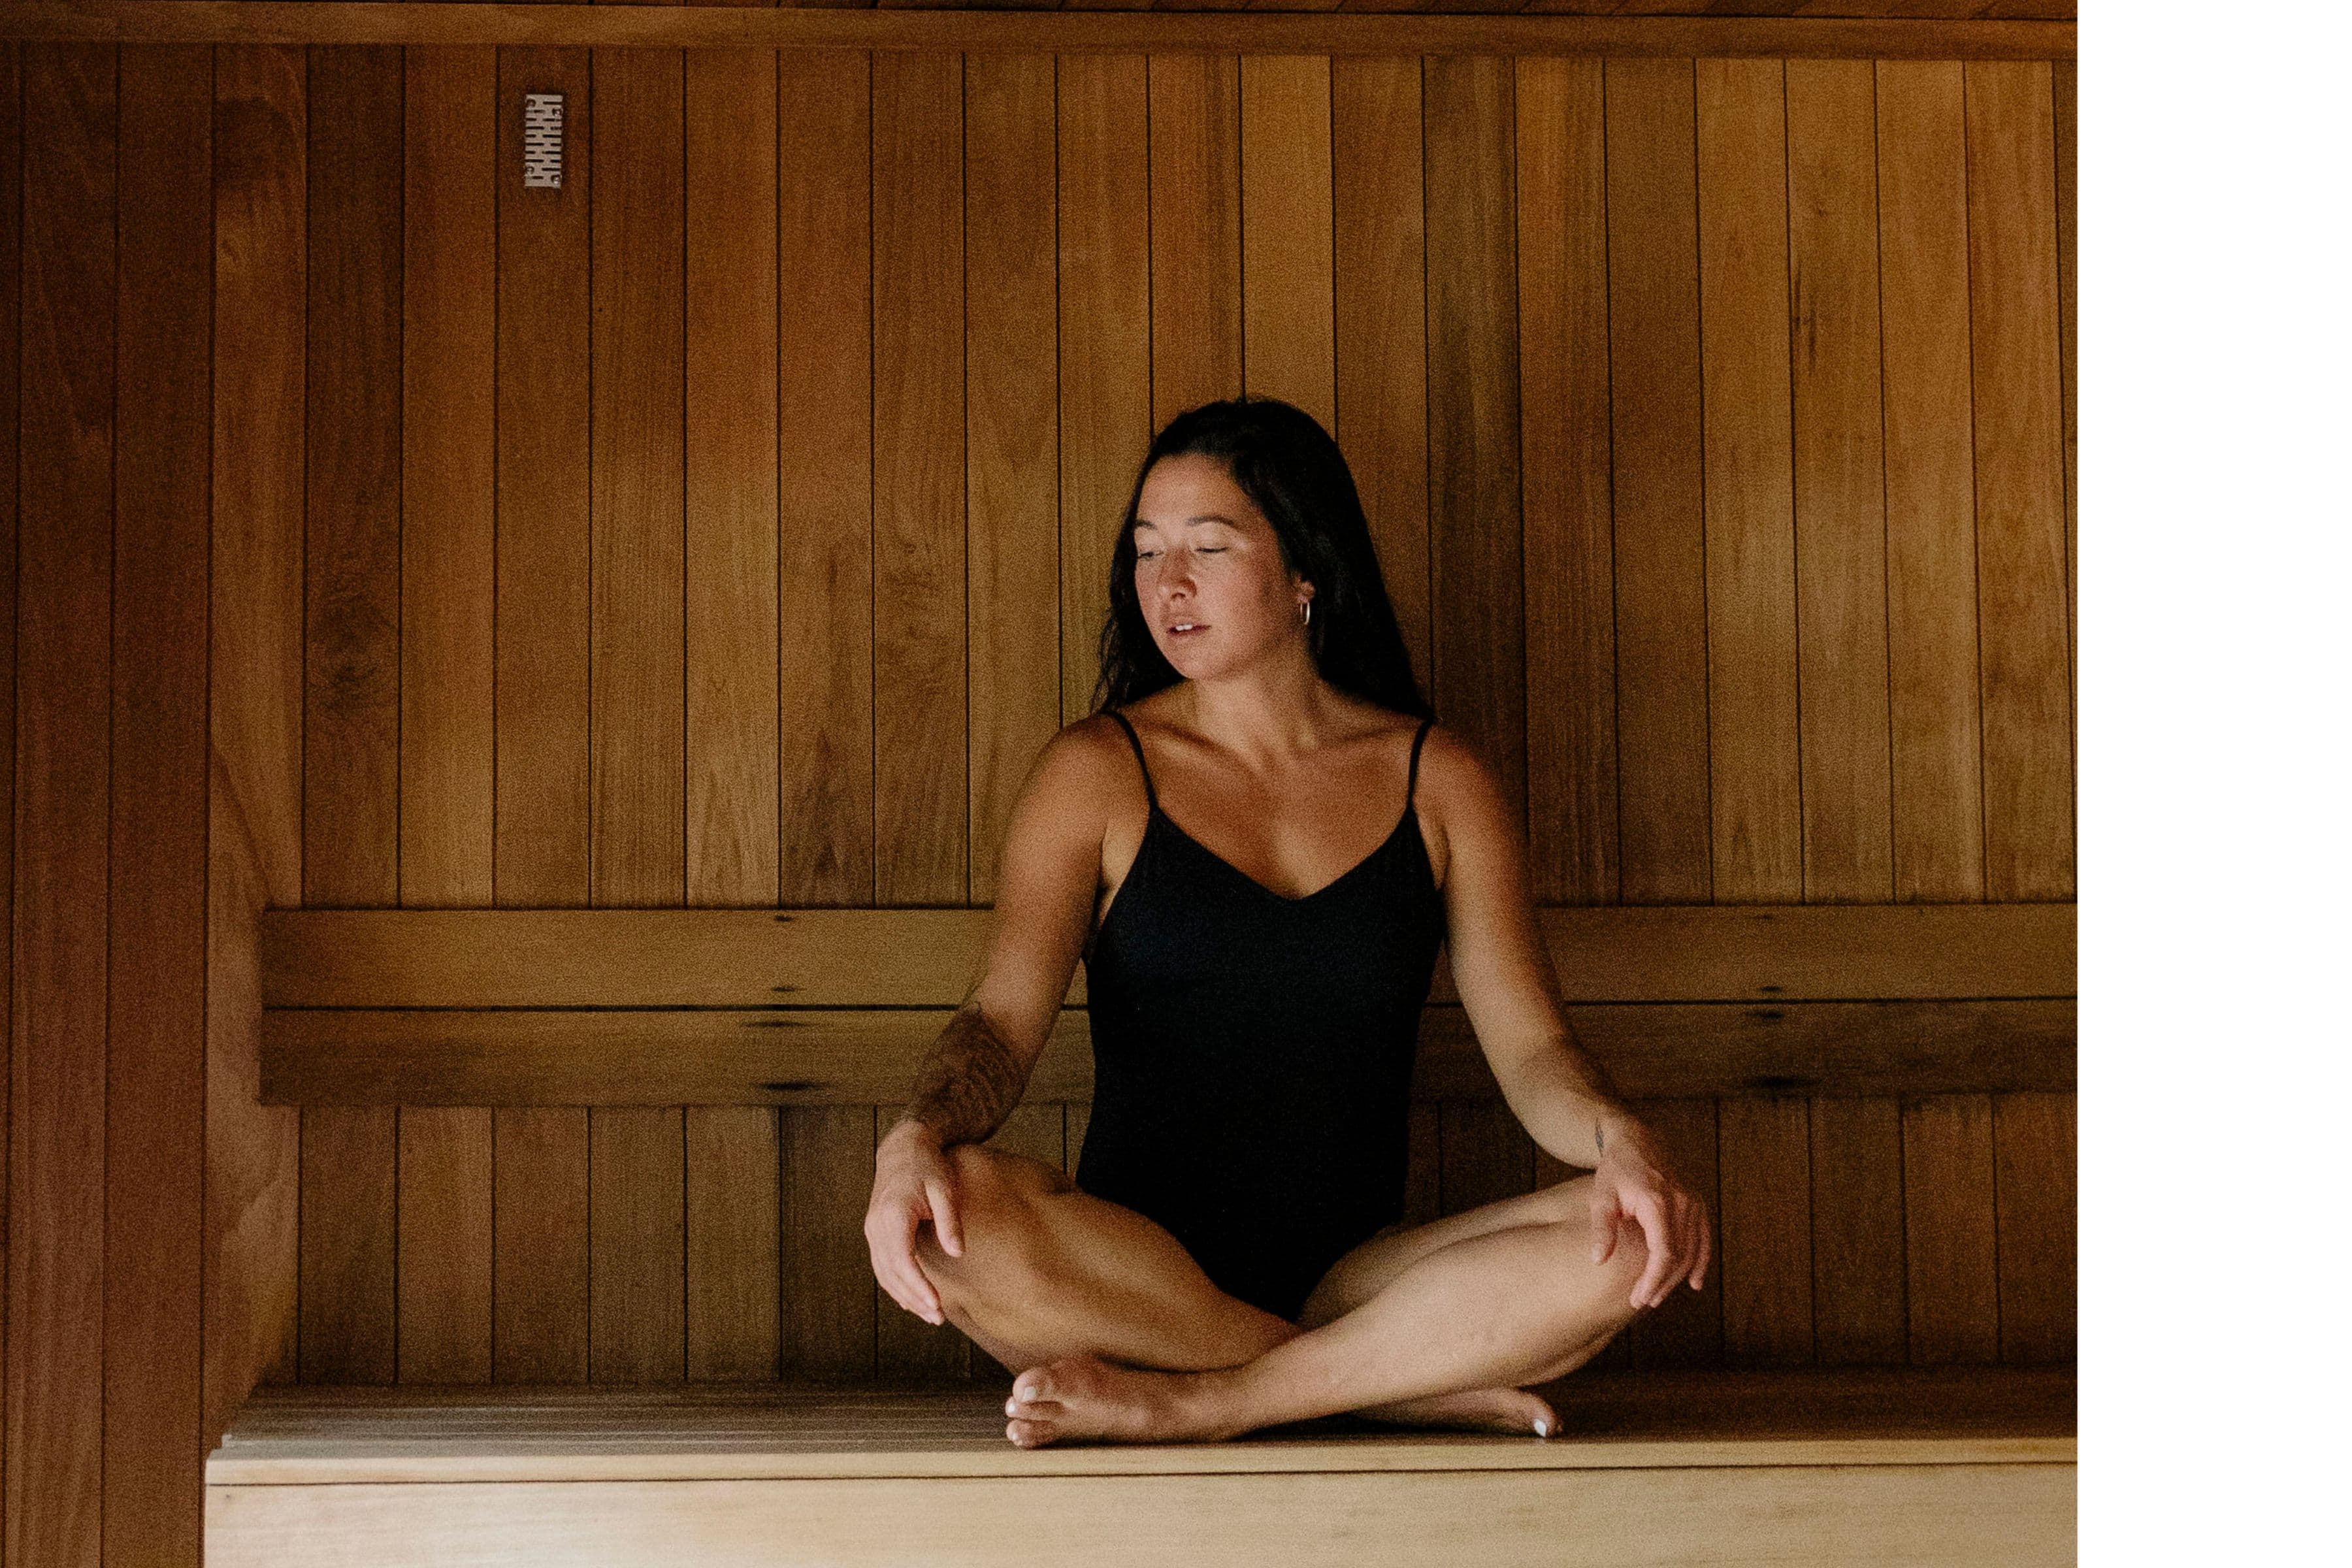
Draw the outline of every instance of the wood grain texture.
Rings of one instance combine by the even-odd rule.
[[[215,50],[213,129],[213,412],[207,893],[205,1431],[209,1441],[257,1380],[291,1380],[298,1340],[299,1111],[257,1104],[261,983],[255,921],[263,905],[300,903],[301,563],[307,71],[299,49],[223,45]]]
[[[1349,462],[1374,543],[1383,584],[1424,694],[1431,680],[1423,117],[1422,62],[1336,58],[1331,62],[1333,313],[1335,327],[1335,437]]]
[[[496,582],[496,58],[487,47],[415,51],[404,62],[399,532],[399,900],[407,907],[491,903]]]
[[[2066,500],[2052,88],[2048,64],[1970,64],[1966,74],[1971,346],[1976,373],[1974,406],[1979,615],[1981,663],[1987,898],[2004,900],[2064,900],[2075,891]]]
[[[1824,1366],[1902,1363],[1908,1359],[1904,1193],[1904,1141],[1900,1105],[1893,1096],[1820,1099],[1811,1101],[1813,1313],[1816,1358]]]
[[[2072,1363],[2076,1356],[2077,1219],[2076,1098],[2070,1093],[2010,1093],[1992,1096],[2000,1360],[2014,1363]]]
[[[1498,1100],[1443,1102],[1439,1104],[1440,1189],[1439,1215],[1453,1215],[1534,1190],[1536,1145],[1506,1104]]]
[[[1055,547],[1057,488],[1055,60],[1049,55],[971,56],[966,59],[965,230],[967,373],[968,597],[970,892],[973,904],[993,904],[1005,829],[1035,759],[1060,727],[1060,563]]]
[[[1885,63],[1877,68],[1880,269],[1882,298],[1890,722],[1895,898],[1904,900],[1969,900],[1985,897],[1978,653],[1979,637],[1965,121],[1959,66]]]
[[[1903,1156],[1910,1359],[1916,1364],[1993,1362],[1999,1352],[1996,1198],[1991,1100],[1986,1094],[1960,1094],[1906,1100],[1903,1108]]]
[[[40,14],[23,26],[26,37],[89,40],[539,45],[544,47],[764,47],[790,53],[827,50],[1194,53],[1370,53],[1410,58],[1448,53],[1504,58],[1538,53],[1619,58],[2072,58],[2076,42],[2072,20],[2042,18],[1861,19],[1775,16],[1257,16],[1226,0],[1182,10],[1155,10],[1134,0],[1097,0],[1055,16],[1001,14],[1055,8],[1043,4],[960,8],[946,16],[914,14],[940,7],[896,5],[831,16],[824,7],[736,8],[692,6],[634,15],[628,7],[583,6],[530,19],[474,13],[410,14],[292,0],[190,0],[183,5],[93,0],[69,10]],[[1396,13],[1419,8],[1410,0],[1349,0],[1338,9]],[[1505,9],[1509,5],[1461,0],[1447,9],[1465,13]],[[1580,10],[1586,0],[1555,0],[1542,10]]]
[[[590,317],[590,188],[595,165],[588,56],[579,49],[502,48],[499,59],[497,487],[496,793],[494,896],[499,903],[578,907],[590,901],[588,782],[591,605]],[[565,179],[560,189],[522,187],[522,96],[525,91],[559,91],[565,97]]]
[[[682,1381],[686,1369],[686,1168],[682,1109],[672,1107],[597,1107],[587,1111],[589,1377],[597,1382],[656,1383]]]
[[[1786,131],[1780,62],[1703,60],[1695,71],[1703,398],[1706,647],[1713,897],[1723,903],[1795,902],[1802,893],[1802,816],[1800,784],[1796,566],[1792,508]]]
[[[211,414],[211,58],[206,46],[131,46],[119,51],[118,417],[115,459],[111,763],[108,903],[104,1510],[108,1550],[142,1562],[194,1567],[199,1560],[205,1051],[207,621]]]
[[[397,1273],[397,1378],[402,1383],[484,1384],[492,1378],[493,1114],[488,1107],[405,1107],[398,1110]]]
[[[874,522],[875,902],[885,905],[962,905],[970,898],[965,614],[957,614],[966,583],[962,79],[961,56],[884,54],[874,62]]]
[[[391,1383],[396,1375],[397,1126],[393,1108],[319,1106],[303,1110],[301,1129],[300,1372],[303,1381],[325,1383]]]
[[[1155,433],[1177,415],[1206,402],[1237,395],[1243,389],[1241,112],[1239,59],[1232,55],[1152,55],[1149,60],[1150,354],[1150,424]]]
[[[877,1314],[873,1272],[861,1228],[871,1189],[878,1113],[873,1105],[818,1109],[787,1113],[783,1121],[782,1251],[784,1374],[790,1379],[822,1381],[872,1377],[877,1370]]]
[[[2076,68],[2073,60],[2053,64],[2054,171],[2059,279],[2060,364],[2064,426],[2064,486],[2067,531],[2068,661],[2070,702],[2077,702],[2074,685],[2078,662],[2075,623],[2078,580],[2078,503],[2076,391],[2077,377],[2075,285],[2076,265]]]
[[[1721,1288],[1725,1359],[1729,1365],[1806,1365],[1814,1360],[1812,1193],[1808,1100],[1801,1098],[1747,1096],[1719,1101]]]
[[[1794,507],[1805,899],[1810,901],[1887,902],[1894,897],[1884,440],[1874,79],[1867,63],[1791,60],[1786,67]]]
[[[778,1110],[753,1105],[686,1108],[685,1375],[694,1381],[768,1380],[779,1375],[781,1350],[781,1267],[782,1172]]]
[[[103,1444],[109,869],[110,560],[115,426],[117,74],[110,47],[28,46],[23,55],[17,624],[10,1116],[5,1552],[9,1561],[99,1562]]]
[[[266,1003],[272,1007],[958,1006],[985,952],[991,910],[267,910],[261,920]],[[2064,904],[1969,906],[1545,908],[1535,914],[1567,1003],[2055,997],[2075,994],[2075,911]],[[1458,1001],[1449,970],[1440,963],[1429,999],[1439,1005]],[[1084,970],[1076,972],[1066,1005],[1084,1004]]]
[[[9,1136],[14,1067],[14,928],[17,623],[16,601],[20,515],[16,483],[19,455],[22,355],[23,86],[21,47],[13,41],[0,44],[0,520],[5,520],[0,542],[0,569],[9,588],[0,607],[0,667],[5,667],[5,690],[0,690],[0,717],[7,744],[0,750],[0,798],[7,809],[9,829],[0,836],[0,872],[9,891],[9,942],[0,956],[0,981],[8,995],[7,1061],[0,1069],[0,1139]],[[5,1550],[9,1480],[5,1466],[10,1408],[5,1315],[0,1315],[0,1551]],[[0,1215],[9,1215],[10,1161],[0,1148]],[[0,1233],[0,1314],[5,1314],[7,1257],[5,1233]]]
[[[1498,59],[1444,58],[1424,61],[1423,126],[1428,257],[1430,542],[1433,645],[1430,695],[1447,726],[1474,747],[1495,777],[1514,821],[1524,823],[1527,810],[1527,707],[1521,546],[1517,231],[1512,177],[1514,103],[1510,66]]]
[[[782,896],[786,902],[867,903],[874,900],[873,417],[869,60],[866,54],[782,53],[777,57],[778,275],[793,280],[795,309],[779,311],[779,710]]]
[[[398,884],[401,391],[404,143],[401,55],[398,49],[353,46],[311,51],[310,94],[339,103],[339,113],[309,120],[309,229],[303,756],[303,903],[377,907],[396,902]]]
[[[686,68],[677,56],[661,51],[601,50],[592,62],[599,131],[593,146],[590,507],[589,900],[601,906],[675,905],[688,901],[688,770],[711,767],[705,737],[688,735],[688,300]],[[762,388],[730,383],[724,395],[761,407],[775,395],[772,375]],[[734,728],[756,731],[773,701],[730,716]],[[710,524],[724,542],[732,510],[723,500]],[[765,471],[746,463],[740,484],[755,490]],[[745,279],[744,310],[757,314],[756,278]],[[758,651],[772,687],[772,648],[763,638]],[[772,794],[765,841],[774,839]]]
[[[1524,589],[1527,684],[1528,826],[1531,892],[1538,903],[1614,903],[1619,894],[1615,613],[1612,513],[1607,202],[1601,64],[1522,59],[1516,80]]]
[[[1061,56],[1056,62],[1062,614],[1062,719],[1065,724],[1095,711],[1098,702],[1099,646],[1108,611],[1108,565],[1120,520],[1137,483],[1136,468],[1157,427],[1153,333],[1147,61],[1141,56]]]
[[[775,58],[766,51],[692,51],[685,61],[685,902],[739,906],[773,902],[779,894],[779,398],[778,151]],[[645,768],[668,765],[658,733],[645,736]]]
[[[1690,62],[1611,61],[1604,73],[1607,162],[1621,894],[1627,903],[1706,902],[1712,898],[1706,641],[1701,361],[1698,303],[1694,71]]]
[[[589,1312],[590,1194],[589,1112],[582,1107],[498,1108],[493,1121],[495,1255],[493,1266],[493,1377],[498,1382],[541,1384],[585,1382],[590,1374]]]
[[[1310,414],[1328,431],[1336,427],[1334,271],[1332,61],[1324,55],[1251,56],[1239,60],[1240,270],[1244,384],[1250,395],[1283,398]]]

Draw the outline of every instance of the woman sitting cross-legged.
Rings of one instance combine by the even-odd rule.
[[[1528,1387],[1576,1369],[1680,1281],[1699,1289],[1708,1262],[1707,1215],[1571,1039],[1530,900],[1520,825],[1477,753],[1430,718],[1385,589],[1355,486],[1335,443],[1312,416],[1276,400],[1210,403],[1172,420],[1147,454],[1113,552],[1097,712],[1057,733],[1036,760],[1008,826],[985,973],[926,1063],[907,1113],[882,1139],[865,1230],[877,1279],[900,1306],[935,1324],[948,1320],[1017,1374],[1007,1410],[1012,1442],[1208,1440],[1322,1415],[1550,1434],[1558,1416]],[[1441,942],[1468,1020],[1511,1108],[1538,1143],[1586,1174],[1431,1223],[1402,1229],[1410,1075]],[[1096,1063],[1095,1101],[1074,1181],[1045,1163],[983,1147],[1021,1096],[1082,956]]]

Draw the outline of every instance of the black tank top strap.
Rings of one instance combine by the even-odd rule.
[[[1418,765],[1423,741],[1433,722],[1433,719],[1423,719],[1413,743],[1409,769],[1408,792],[1406,805],[1408,810],[1412,808],[1417,778]]]
[[[1147,792],[1148,803],[1153,810],[1157,810],[1156,793],[1138,735],[1131,723],[1125,715],[1115,709],[1105,709],[1125,731],[1137,757]]]

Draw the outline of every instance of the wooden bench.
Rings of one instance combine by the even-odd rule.
[[[1548,1389],[1567,1426],[1557,1439],[1407,1432],[1339,1416],[1217,1444],[1017,1449],[1003,1437],[1004,1383],[982,1367],[931,1384],[830,1382],[784,1357],[780,1383],[681,1386],[272,1387],[255,1394],[208,1461],[207,1541],[214,1563],[929,1562],[1602,1563],[2034,1563],[2073,1561],[2074,1454],[2071,1365],[1675,1366],[1679,1342],[1661,1338],[1646,1359],[1618,1353]],[[265,910],[259,938],[261,1100],[311,1108],[782,1106],[788,1115],[895,1102],[983,960],[987,910]],[[1629,1097],[1648,1101],[2016,1096],[2063,1100],[2074,1087],[2073,906],[1955,906],[1541,910],[1574,1027]],[[1423,1030],[1414,1114],[1498,1095],[1442,962]],[[1082,970],[1027,1094],[1079,1120],[1092,1089]],[[2071,1160],[2061,1146],[2018,1168],[2030,1201],[2071,1214]],[[855,1227],[871,1150],[843,1149],[840,1213],[791,1210],[788,1224]],[[1808,1200],[1801,1160],[1788,1196],[1747,1181],[1741,1219]],[[2024,1296],[2055,1329],[2025,1344],[2072,1343],[2071,1301]],[[1691,1156],[1714,1174],[1713,1111]],[[1745,1258],[1732,1232],[1709,1288]],[[1938,1193],[1920,1214],[1962,1213]]]
[[[268,1391],[248,1404],[208,1463],[206,1561],[217,1568],[472,1563],[656,1565],[951,1563],[971,1568],[1045,1563],[1533,1565],[1773,1563],[1838,1565],[2072,1563],[2074,1556],[2074,1382],[2066,1369],[1901,1369],[1832,1372],[1581,1373],[1548,1388],[1566,1428],[1554,1439],[1393,1430],[1344,1416],[1296,1424],[1220,1444],[1014,1447],[1003,1437],[1002,1391],[499,1388]]]

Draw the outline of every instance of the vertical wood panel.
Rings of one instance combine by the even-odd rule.
[[[487,1108],[410,1107],[398,1111],[397,1273],[397,1376],[399,1381],[425,1384],[484,1384],[492,1381],[493,1167],[492,1111]]]
[[[500,47],[498,68],[498,409],[495,901],[512,907],[579,907],[590,902],[589,740],[591,607],[590,315],[591,191],[595,158],[588,50]],[[494,1375],[501,1381],[582,1381],[589,1373],[589,1136],[584,1109],[499,1109],[494,1115]],[[522,94],[558,90],[565,96],[565,180],[559,189],[522,187]]]
[[[1803,1365],[1813,1361],[1814,1324],[1809,1107],[1801,1098],[1727,1097],[1719,1107],[1722,1263],[1721,1295],[1726,1363],[1738,1366]]]
[[[18,659],[10,1132],[5,1555],[10,1563],[96,1563],[100,1560],[103,1378],[106,1044],[108,985],[110,570],[115,398],[116,48],[100,44],[27,44],[23,47],[24,143],[20,375]]]
[[[1620,847],[1622,898],[1628,903],[1706,902],[1711,899],[1701,405],[1693,64],[1687,61],[1611,60],[1605,65],[1612,454],[1615,530]]]
[[[1905,1102],[1903,1109],[1904,1167],[1910,1361],[1917,1364],[1994,1362],[1999,1349],[1993,1148],[1990,1098],[1983,1094],[1950,1094]]]
[[[1309,413],[1328,431],[1336,425],[1333,293],[1332,80],[1328,56],[1252,56],[1240,59],[1241,268],[1244,384],[1250,395],[1284,398]]]
[[[1517,63],[1517,155],[1524,516],[1523,594],[1526,607],[1528,833],[1532,897],[1540,903],[1614,903],[1619,897],[1615,632],[1611,503],[1606,184],[1601,62],[1594,60],[1523,59]]]
[[[871,1377],[876,1371],[876,1283],[861,1228],[871,1190],[877,1112],[873,1106],[836,1106],[792,1110],[783,1117],[782,1253],[785,1376],[817,1381]]]
[[[1992,1096],[1999,1292],[2000,1357],[2011,1364],[2070,1362],[2075,1358],[2076,1247],[2076,1100],[2074,1093],[2016,1092]]]
[[[307,163],[305,53],[296,47],[220,45],[214,49],[214,401],[211,619],[205,1210],[205,1441],[211,1443],[254,1381],[291,1380],[298,1340],[299,1110],[257,1104],[259,988],[253,917],[263,905],[300,902],[301,551],[307,235],[304,216]]]
[[[969,844],[965,616],[954,613],[966,590],[964,435],[961,55],[877,52],[874,62],[875,822],[876,901],[881,905],[962,904],[968,900]]]
[[[495,577],[496,55],[488,47],[406,50],[401,547],[400,903],[408,907],[475,907],[489,903],[492,890]],[[404,1109],[397,1123],[397,1374],[404,1382],[488,1382],[491,1363],[491,1120],[488,1110]]]
[[[309,120],[310,139],[303,755],[303,902],[309,905],[385,907],[398,902],[401,379],[404,152],[402,50],[396,47],[340,46],[310,49],[310,95],[338,105],[337,113]],[[306,1380],[389,1382],[394,1373],[395,1124],[390,1108],[310,1108],[303,1115],[301,1364]]]
[[[124,46],[119,55],[121,109],[114,580],[111,840],[108,853],[110,974],[107,1028],[104,1518],[108,1555],[144,1563],[196,1565],[201,1534],[201,1281],[205,901],[205,702],[208,599],[211,283],[210,232],[212,52],[206,45]]]
[[[688,404],[686,68],[680,51],[605,47],[592,57],[599,132],[593,147],[591,378],[592,387],[589,758],[591,901],[602,907],[675,906],[688,901],[688,769],[705,759],[687,733]],[[772,700],[737,716],[747,731],[769,721]],[[762,403],[773,398],[773,385],[730,391]],[[772,602],[772,577],[756,574],[752,586]],[[772,647],[762,642],[756,662],[772,674]],[[772,812],[762,831],[772,840]]]
[[[1149,175],[1150,428],[1155,433],[1178,414],[1209,401],[1234,396],[1244,388],[1239,61],[1234,56],[1185,53],[1149,58]],[[1099,211],[1090,221],[1116,221],[1120,215]]]
[[[588,1312],[590,1377],[598,1382],[676,1383],[685,1375],[685,1158],[682,1109],[673,1107],[594,1107],[588,1111]]]
[[[1891,1098],[1815,1100],[1811,1109],[1811,1206],[1815,1359],[1822,1365],[1902,1364],[1907,1360],[1907,1313],[1905,1292],[1903,1128],[1899,1104]]]
[[[1442,1110],[1435,1102],[1415,1102],[1408,1111],[1406,1185],[1402,1223],[1408,1227],[1426,1224],[1444,1216],[1443,1186]],[[1536,1157],[1540,1162],[1545,1156],[1538,1148]]]
[[[2060,359],[2063,400],[2067,556],[2069,702],[2074,701],[2074,673],[2077,666],[2075,625],[2078,572],[2076,372],[2075,267],[2076,64],[2073,59],[2053,63],[2054,163],[2061,329]]]
[[[1882,63],[1877,68],[1890,714],[1895,897],[1902,900],[1970,900],[1984,893],[1978,686],[1978,633],[1964,120],[1958,64]]]
[[[300,1376],[305,1383],[386,1384],[396,1378],[395,1276],[397,1155],[395,1112],[384,1107],[308,1106],[301,1111],[300,1191]]]
[[[686,1376],[696,1381],[765,1380],[778,1375],[781,1341],[780,1227],[782,1209],[779,1112],[770,1107],[686,1107]]]
[[[1796,547],[1804,838],[1803,896],[1809,901],[1887,902],[1893,896],[1888,704],[1885,487],[1874,76],[1868,62],[1791,60],[1786,71]]]
[[[1107,618],[1108,566],[1118,522],[1135,486],[1136,469],[1154,434],[1153,299],[1148,233],[1151,216],[1148,181],[1145,58],[1139,56],[1057,56],[1057,157],[1062,511],[1062,717],[1066,723],[1096,710],[1100,637]]]
[[[500,1383],[583,1383],[589,1377],[589,1127],[585,1108],[502,1108],[494,1110],[493,1378]]]
[[[1786,155],[1781,65],[1776,60],[1702,60],[1696,71],[1702,332],[1706,653],[1714,898],[1720,902],[1794,902],[1802,890],[1802,824],[1799,776],[1795,552],[1792,517]]]
[[[2074,897],[2074,796],[2067,639],[2067,552],[2052,89],[2048,62],[1970,62],[1966,70],[1971,342],[1974,362],[1977,531],[1984,752],[1986,895],[1992,900],[2061,900]]]
[[[778,894],[779,796],[778,458],[777,196],[775,50],[686,50],[686,179],[687,902],[699,904],[772,904]]]
[[[687,902],[728,905],[772,903],[780,892],[782,818],[780,504],[777,57],[774,50],[688,51],[685,57],[687,702]],[[694,1108],[685,1111],[685,1373],[697,1378],[768,1375],[777,1362],[779,1173],[775,1112],[760,1108]]]
[[[1724,1212],[1719,1183],[1717,1103],[1709,1098],[1635,1101],[1633,1113],[1658,1137],[1672,1169],[1685,1186],[1706,1206],[1714,1229],[1707,1278],[1697,1291],[1679,1283],[1658,1307],[1638,1315],[1626,1331],[1635,1368],[1717,1366],[1724,1361]]]
[[[1333,58],[1331,68],[1336,422],[1330,427],[1349,462],[1368,521],[1383,580],[1423,690],[1429,690],[1432,667],[1428,535],[1429,492],[1423,217],[1423,76],[1421,61]]]
[[[780,314],[778,414],[780,453],[779,667],[782,899],[787,903],[865,905],[874,900],[873,600],[869,56],[864,52],[777,50],[779,289],[795,307]]]
[[[334,46],[310,49],[310,95],[338,104],[337,113],[310,119],[310,230],[304,755],[304,903],[383,908],[397,902],[399,612],[404,135],[402,50],[396,47]]]
[[[587,50],[503,47],[499,49],[496,753],[496,901],[506,906],[582,907],[590,901],[588,805],[590,587],[590,186],[595,164]],[[522,187],[522,94],[559,90],[565,97],[565,175],[560,189]]]
[[[1427,196],[1431,538],[1434,705],[1449,725],[1476,747],[1500,784],[1514,819],[1524,823],[1527,801],[1526,706],[1521,546],[1517,234],[1513,177],[1515,103],[1509,63],[1500,59],[1433,57],[1424,63],[1424,179]]]
[[[406,51],[404,223],[400,529],[399,900],[408,907],[479,907],[491,902],[495,575],[496,61],[493,48],[416,47]]]
[[[20,428],[22,201],[24,93],[19,46],[13,40],[0,45],[0,581],[5,584],[5,601],[0,605],[0,733],[7,742],[0,755],[9,829],[0,836],[0,870],[10,899],[10,941],[0,943],[0,985],[9,998],[6,1060],[0,1063],[0,1142],[8,1138],[14,1060],[14,927],[17,632],[16,605],[19,513],[16,480]],[[0,1552],[5,1552],[13,1478],[5,1465],[12,1400],[7,1392],[11,1373],[6,1351],[7,1249],[5,1228],[9,1209],[9,1161],[5,1147],[0,1147]]]
[[[973,904],[993,904],[1005,829],[1034,762],[1060,727],[1060,615],[1056,470],[1054,58],[1048,55],[976,54],[966,57],[965,230],[968,286],[966,456],[969,489],[970,889]]]

